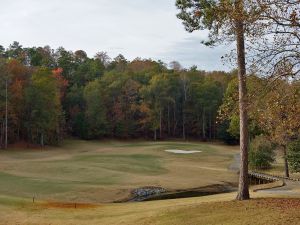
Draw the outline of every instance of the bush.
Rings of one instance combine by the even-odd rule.
[[[223,140],[226,144],[235,145],[239,144],[239,142],[238,138],[235,137],[230,134],[228,130],[229,125],[229,121],[223,121],[223,122],[219,124],[217,132],[217,136],[218,138]]]
[[[271,168],[271,163],[275,162],[275,155],[273,150],[275,146],[274,147],[273,143],[264,136],[258,136],[253,139],[253,140],[250,145],[249,158],[249,165],[251,169],[267,169]]]
[[[287,159],[291,169],[294,172],[300,172],[300,138],[299,140],[292,142],[287,146]]]

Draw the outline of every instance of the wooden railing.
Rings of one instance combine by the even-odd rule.
[[[276,181],[281,180],[299,181],[300,181],[300,179],[287,177],[275,175],[273,174],[267,174],[260,172],[253,171],[249,171],[249,176],[250,176],[263,179]]]

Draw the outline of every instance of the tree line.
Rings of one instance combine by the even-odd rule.
[[[1,48],[1,57],[0,74],[1,78],[0,109],[0,143],[3,148],[9,143],[13,143],[21,141],[40,145],[51,144],[58,144],[65,136],[73,136],[84,139],[115,138],[144,138],[153,139],[180,138],[184,139],[193,138],[202,140],[225,139],[229,141],[237,141],[227,130],[228,123],[217,123],[217,115],[229,82],[235,77],[235,71],[228,73],[220,71],[208,72],[199,70],[195,67],[188,69],[183,69],[178,62],[172,62],[168,66],[162,62],[138,58],[129,62],[122,54],[111,60],[105,52],[100,52],[90,59],[83,50],[72,52],[61,48],[54,50],[48,46],[42,47],[23,48],[18,42],[14,42],[7,49]]]
[[[185,139],[190,138],[202,140],[221,140],[231,143],[238,143],[240,133],[238,79],[236,70],[229,72],[218,71],[210,72],[198,70],[195,66],[189,69],[182,68],[179,63],[174,61],[167,66],[164,62],[137,58],[130,62],[121,55],[111,60],[105,52],[100,52],[90,59],[83,50],[72,52],[61,48],[54,50],[49,47],[23,48],[19,43],[15,42],[6,49],[2,48],[0,65],[1,77],[0,109],[1,127],[0,145],[5,148],[6,130],[6,123],[8,143],[12,143],[20,141],[43,145],[48,144],[57,144],[67,136],[73,136],[84,139],[115,138],[141,138],[156,139],[178,138]],[[249,128],[249,140],[263,134],[268,136],[279,145],[286,146],[291,140],[298,139],[300,124],[300,113],[299,80],[279,79],[270,84],[270,79],[253,74],[247,77]]]

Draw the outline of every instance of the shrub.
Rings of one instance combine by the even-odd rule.
[[[253,139],[253,140],[250,145],[249,158],[249,165],[251,169],[267,169],[271,168],[271,163],[275,162],[275,155],[273,150],[275,146],[274,145],[273,143],[264,136],[258,136]]]
[[[291,169],[294,172],[300,172],[300,138],[299,140],[292,142],[287,146],[287,159]]]

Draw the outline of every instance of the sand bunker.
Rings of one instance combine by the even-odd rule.
[[[200,153],[203,151],[191,150],[181,150],[175,149],[172,149],[168,150],[164,150],[167,152],[178,154],[189,154]]]

